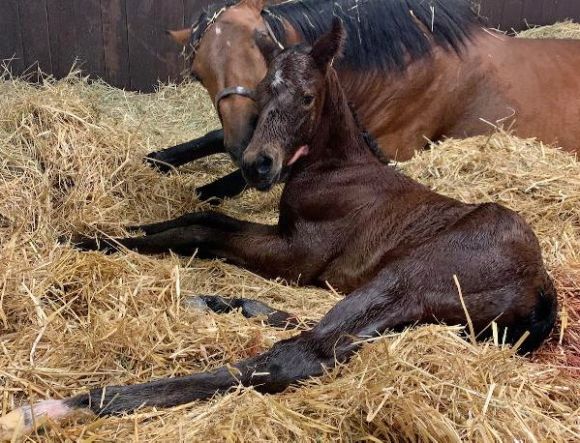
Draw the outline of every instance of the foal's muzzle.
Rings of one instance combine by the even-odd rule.
[[[250,185],[261,191],[267,191],[278,181],[280,174],[274,164],[274,160],[269,154],[260,154],[252,160],[248,161],[244,160],[242,164],[242,170],[245,178],[249,185]]]

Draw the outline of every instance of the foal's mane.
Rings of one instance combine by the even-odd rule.
[[[283,24],[283,20],[287,21],[307,43],[312,44],[319,37],[330,29],[333,17],[340,17],[347,32],[347,38],[340,64],[345,67],[359,70],[363,69],[400,70],[405,68],[409,59],[414,60],[430,54],[434,44],[459,53],[473,31],[481,22],[473,9],[471,0],[290,0],[282,3],[269,6],[263,10],[262,15],[279,41],[286,42],[287,37]],[[222,10],[237,3],[235,0],[223,0],[208,7],[193,26],[192,43],[200,40],[208,27]]]
[[[358,116],[358,114],[353,104],[349,102],[348,106],[355,122],[365,143],[371,152],[382,162],[386,164],[390,164],[391,160],[387,157],[381,149],[376,139],[367,129],[362,123]]]

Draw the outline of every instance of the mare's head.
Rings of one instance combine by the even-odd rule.
[[[317,128],[321,119],[327,91],[326,87],[333,60],[339,56],[344,42],[345,33],[340,21],[336,18],[330,32],[320,37],[311,47],[303,44],[280,52],[274,43],[267,36],[257,33],[255,41],[269,64],[267,75],[257,87],[257,99],[260,112],[256,127],[251,141],[243,155],[241,167],[248,183],[260,190],[268,190],[282,178],[284,174],[302,157],[308,155],[310,142],[316,137]]]
[[[176,31],[169,31],[170,36],[180,44],[193,49],[190,68],[192,76],[203,84],[213,101],[223,126],[225,148],[235,162],[239,162],[254,129],[257,110],[253,95],[254,90],[267,71],[266,62],[255,43],[254,36],[255,31],[266,32],[266,26],[261,14],[266,0],[243,0],[238,3],[233,2],[206,10],[192,28]],[[238,86],[243,88],[237,90],[231,89]]]

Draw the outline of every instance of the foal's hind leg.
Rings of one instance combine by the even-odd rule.
[[[314,326],[314,323],[305,321],[301,322],[297,317],[285,311],[277,310],[266,304],[259,301],[245,298],[228,298],[212,295],[203,295],[199,296],[192,296],[185,298],[184,305],[189,308],[200,309],[208,309],[216,313],[229,313],[239,308],[243,316],[247,318],[252,318],[260,316],[265,316],[265,323],[273,327],[282,328],[308,326]]]
[[[231,367],[222,367],[213,371],[129,386],[114,386],[92,390],[88,393],[62,400],[49,400],[20,408],[0,419],[0,436],[12,437],[12,433],[20,426],[28,433],[43,418],[58,420],[79,409],[90,410],[99,415],[128,413],[144,406],[155,407],[171,407],[213,397],[216,393],[225,392],[238,385],[253,386],[260,392],[276,393],[299,381],[323,374],[325,369],[333,367],[337,362],[347,362],[360,346],[363,339],[389,329],[413,323],[422,315],[417,304],[413,304],[407,294],[399,293],[400,288],[394,276],[383,272],[369,284],[349,295],[328,312],[314,329],[302,333],[290,339],[279,342],[263,354],[242,361]]]

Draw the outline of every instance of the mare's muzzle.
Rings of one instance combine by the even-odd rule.
[[[220,107],[220,103],[225,99],[232,96],[241,96],[249,99],[254,102],[256,101],[255,91],[251,89],[241,86],[231,86],[233,87],[228,87],[220,91],[216,96],[214,101],[214,105],[223,127],[224,121]],[[245,149],[250,140],[255,124],[255,119],[251,123],[252,128],[247,128],[248,133],[240,137],[238,133],[237,141],[236,139],[234,144],[227,144],[229,140],[224,140],[226,151],[232,158],[235,163],[239,165]]]

